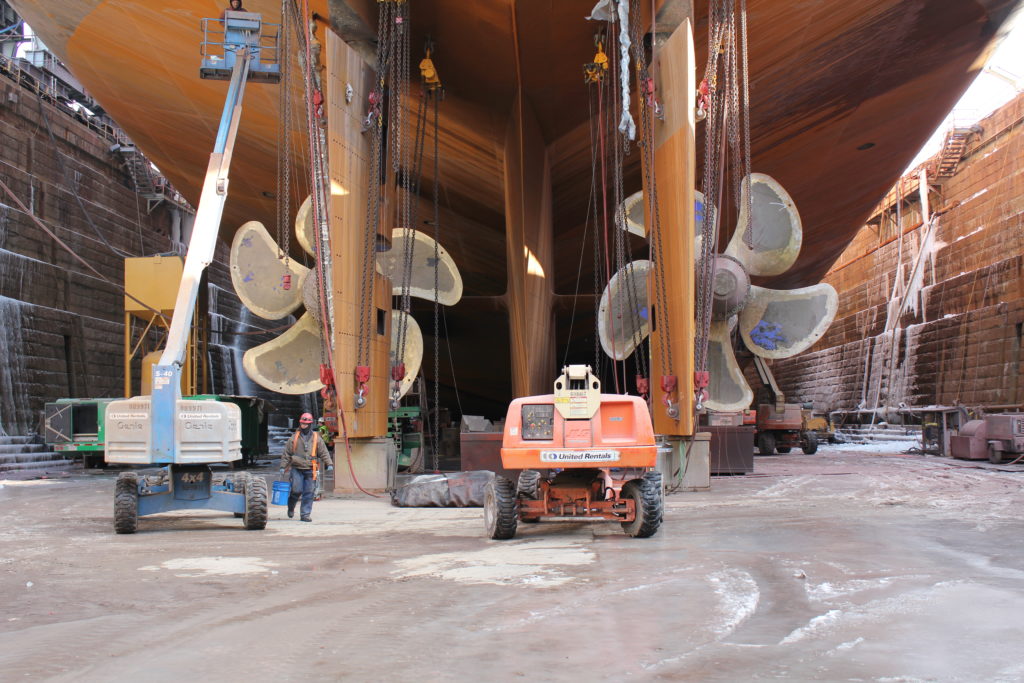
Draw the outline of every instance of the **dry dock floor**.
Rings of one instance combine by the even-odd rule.
[[[316,504],[313,525],[291,520],[276,506],[266,532],[243,531],[238,520],[219,513],[182,513],[142,519],[136,536],[116,536],[111,525],[113,474],[81,472],[50,480],[0,481],[0,680],[179,681],[351,680],[356,681],[657,680],[1024,681],[1024,469],[917,456],[858,452],[832,446],[813,456],[758,457],[755,475],[714,478],[712,491],[669,495],[665,523],[654,539],[628,539],[615,524],[523,524],[515,541],[484,540],[481,509],[397,509],[383,499],[331,498]]]

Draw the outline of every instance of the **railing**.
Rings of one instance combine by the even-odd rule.
[[[0,73],[38,98],[54,105],[57,110],[71,117],[103,138],[113,143],[112,150],[122,147],[134,146],[124,131],[103,117],[87,115],[71,106],[72,100],[61,94],[54,77],[45,75],[41,78],[23,67],[20,59],[12,59],[0,54]],[[158,187],[164,198],[183,208],[191,209],[190,203],[169,183],[165,177],[154,172],[154,186]],[[147,165],[149,161],[139,152],[135,152],[144,158]]]
[[[200,54],[204,60],[213,59],[225,59],[226,55],[240,49],[250,47],[249,43],[228,40],[226,34],[223,21],[219,19],[209,18],[202,18],[203,39],[200,44]],[[261,22],[258,37],[258,47],[254,50],[258,66],[268,68],[280,63],[278,41],[280,30],[280,24]]]

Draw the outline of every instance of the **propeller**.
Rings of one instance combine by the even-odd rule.
[[[269,320],[279,320],[305,307],[297,322],[279,336],[246,351],[243,357],[243,368],[250,378],[264,388],[283,394],[302,394],[320,390],[321,341],[322,329],[315,273],[293,259],[288,259],[261,222],[251,220],[238,229],[232,242],[230,253],[230,269],[234,288],[243,304],[256,315]],[[423,233],[402,228],[393,230],[391,247],[377,254],[376,270],[391,279],[394,295],[402,294],[403,258],[407,244],[413,247],[409,295],[434,301],[434,240]],[[391,365],[398,363],[401,329],[406,328],[403,361],[407,371],[400,385],[400,396],[404,396],[412,385],[421,365],[423,350],[423,333],[413,317],[400,311],[392,311]],[[457,266],[445,250],[437,244],[439,271],[438,301],[446,305],[457,303],[462,296],[462,281]],[[315,237],[310,201],[308,197],[297,212],[295,223],[297,242],[308,255],[315,256]]]
[[[734,320],[744,344],[754,354],[768,359],[786,358],[806,350],[822,336],[834,319],[838,306],[838,297],[832,285],[824,283],[793,290],[778,290],[751,285],[750,277],[780,275],[796,262],[802,243],[802,226],[798,212],[790,196],[778,182],[766,174],[750,174],[749,189],[753,216],[747,210],[747,183],[743,184],[740,212],[734,234],[725,252],[715,256],[712,314],[708,351],[709,397],[705,404],[708,409],[722,412],[748,408],[754,396],[736,359],[732,343],[731,324]],[[601,298],[601,320],[598,327],[602,345],[608,355],[620,360],[628,356],[650,332],[648,320],[628,313],[630,307],[620,292],[630,289],[626,282],[635,281],[632,287],[641,299],[633,305],[646,311],[648,307],[646,285],[650,264],[646,261],[637,261],[624,267],[611,279]],[[637,193],[624,201],[625,230],[646,235],[643,219],[642,193]],[[603,322],[606,317],[621,326],[614,330]],[[698,195],[697,212],[703,213],[703,203]],[[699,235],[695,254],[701,254]],[[605,301],[609,301],[610,314],[605,313]]]

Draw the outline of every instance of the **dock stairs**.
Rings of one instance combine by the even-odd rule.
[[[970,137],[977,131],[972,127],[954,127],[946,133],[941,151],[938,156],[934,175],[938,178],[948,178],[954,176],[965,154]]]
[[[33,436],[0,436],[0,478],[6,473],[42,472],[54,470],[65,470],[73,467],[75,463],[64,454],[49,450],[48,445],[32,442]]]

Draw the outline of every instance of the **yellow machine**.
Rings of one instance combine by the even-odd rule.
[[[124,339],[124,396],[151,395],[152,369],[162,354],[163,340],[154,343],[149,332],[154,329],[161,330],[165,336],[174,312],[176,298],[184,266],[183,258],[177,255],[125,258]],[[181,391],[184,396],[208,393],[207,345],[208,341],[208,327],[203,321],[208,319],[208,303],[205,282],[200,288],[181,374]],[[140,381],[139,388],[133,391],[134,380],[133,360],[141,356]]]

